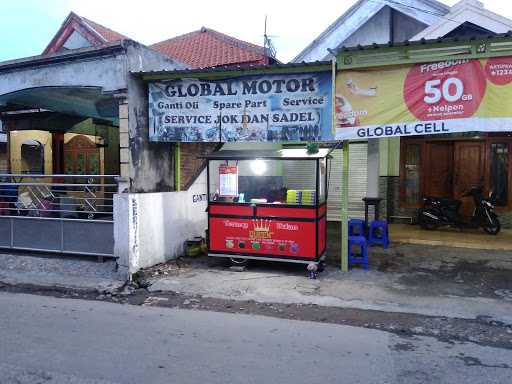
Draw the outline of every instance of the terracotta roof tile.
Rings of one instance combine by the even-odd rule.
[[[108,42],[111,42],[125,39],[129,39],[129,38],[100,24],[97,23],[84,17],[80,16],[81,19],[91,27],[99,34]]]
[[[203,27],[199,30],[179,36],[151,45],[150,47],[165,55],[189,65],[194,68],[203,68],[216,66],[247,63],[260,64],[268,64],[268,58],[264,53],[264,48],[226,35],[208,28]]]
[[[253,65],[268,64],[274,60],[265,55],[264,48],[254,44],[237,39],[208,28],[203,27],[199,30],[175,37],[149,46],[151,48],[169,57],[194,68],[203,68],[219,66],[242,65]],[[63,34],[64,28],[74,20],[82,24],[89,32],[95,36],[95,40],[105,40],[106,43],[130,38],[93,21],[71,12],[61,28],[45,50],[45,53],[50,53],[60,48],[58,37]],[[98,41],[92,44],[102,44]]]

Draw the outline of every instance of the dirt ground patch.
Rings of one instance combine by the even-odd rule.
[[[373,249],[371,255],[371,265],[379,271],[402,275],[396,280],[418,295],[452,295],[468,297],[485,297],[512,301],[512,252],[487,251],[442,247],[428,247],[416,245],[405,245],[395,244],[390,250]]]
[[[502,299],[512,301],[512,252],[421,245],[393,243],[389,249],[385,250],[380,247],[371,247],[369,257],[370,269],[399,276],[396,282],[405,286],[417,295],[427,296],[432,295],[452,295],[470,297],[482,297]],[[331,270],[336,268],[340,265],[341,240],[339,235],[341,231],[339,223],[330,222],[328,228],[328,264]],[[494,239],[489,236],[489,242]]]

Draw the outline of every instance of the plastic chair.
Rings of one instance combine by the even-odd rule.
[[[360,219],[350,219],[348,222],[348,235],[351,236],[365,236],[364,224],[364,220]]]
[[[349,268],[357,264],[361,265],[362,268],[366,270],[368,269],[368,242],[364,236],[349,236],[348,241],[348,262]],[[359,252],[355,252],[357,248],[359,248]]]
[[[388,223],[383,220],[373,220],[370,224],[368,240],[370,245],[378,244],[383,246],[387,249],[389,246],[389,236]]]

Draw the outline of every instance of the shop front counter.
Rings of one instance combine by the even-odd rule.
[[[220,151],[208,156],[208,184],[209,188],[208,221],[208,256],[225,257],[235,262],[250,259],[260,259],[310,264],[323,262],[326,255],[326,197],[327,183],[326,179],[327,155],[326,151],[313,155],[308,155],[302,150],[283,150],[276,152],[261,151],[256,154],[239,153],[243,151]]]

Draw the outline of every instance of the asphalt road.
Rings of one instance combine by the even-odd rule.
[[[75,300],[22,294],[0,293],[0,383],[34,384],[75,383],[306,383],[377,383],[381,384],[450,383],[508,383],[512,374],[512,351],[480,346],[472,343],[453,344],[426,337],[401,337],[387,332],[347,326],[279,319],[268,317],[116,304],[96,301]]]

